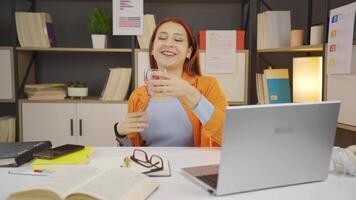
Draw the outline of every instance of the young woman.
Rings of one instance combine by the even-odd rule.
[[[217,137],[221,137],[224,124],[225,110],[227,103],[225,96],[218,82],[215,78],[201,75],[197,45],[196,39],[192,31],[182,19],[178,18],[166,18],[159,23],[154,31],[151,39],[149,48],[151,69],[158,69],[165,72],[157,72],[154,74],[159,79],[148,81],[147,86],[143,86],[137,89],[131,94],[128,104],[128,115],[121,121],[115,125],[115,129],[118,140],[121,144],[139,146],[209,146],[211,136]],[[147,90],[148,86],[153,94],[148,95]]]

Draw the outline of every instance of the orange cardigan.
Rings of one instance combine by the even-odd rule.
[[[201,94],[215,106],[215,110],[210,120],[203,125],[190,109],[183,98],[179,96],[179,99],[184,109],[185,110],[192,125],[194,137],[194,145],[197,147],[204,147],[211,146],[210,138],[214,135],[214,138],[221,138],[222,133],[224,125],[225,109],[228,105],[224,94],[218,82],[215,78],[206,76],[191,76],[184,72],[182,78],[188,82],[193,86],[198,89]],[[147,93],[146,87],[142,86],[134,91],[131,95],[128,102],[128,112],[143,112],[147,107],[150,98]],[[138,132],[134,133],[130,133],[128,136],[132,142],[134,146],[144,146],[144,142],[141,138]]]

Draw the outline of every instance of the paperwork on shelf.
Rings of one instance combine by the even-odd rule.
[[[327,74],[350,74],[352,68],[351,64],[352,56],[352,52],[354,24],[356,7],[356,2],[334,9],[330,11],[329,32],[328,45],[327,56],[328,54],[327,63]]]
[[[142,35],[143,33],[143,0],[113,0],[113,35]]]
[[[206,73],[235,73],[236,59],[236,33],[234,30],[228,31],[212,31],[208,30],[206,33]]]

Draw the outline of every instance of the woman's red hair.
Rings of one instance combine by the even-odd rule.
[[[151,38],[149,46],[150,64],[152,69],[157,69],[158,67],[155,59],[153,55],[152,56],[153,45],[157,32],[157,31],[162,24],[169,22],[173,22],[182,25],[186,32],[187,32],[188,40],[188,46],[192,48],[192,51],[190,59],[186,59],[183,66],[183,71],[187,72],[188,74],[192,76],[197,75],[201,75],[201,70],[200,68],[198,48],[197,41],[194,34],[192,30],[181,18],[177,17],[171,17],[161,20],[154,30]]]

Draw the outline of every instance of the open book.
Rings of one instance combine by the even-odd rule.
[[[24,200],[29,198],[39,200],[100,200],[129,200],[133,199],[137,200],[141,200],[145,199],[159,187],[159,184],[150,178],[146,176],[128,169],[118,167],[107,170],[101,170],[97,168],[86,166],[79,167],[66,168],[65,170],[56,172],[44,179],[21,191],[13,193],[6,200]]]

